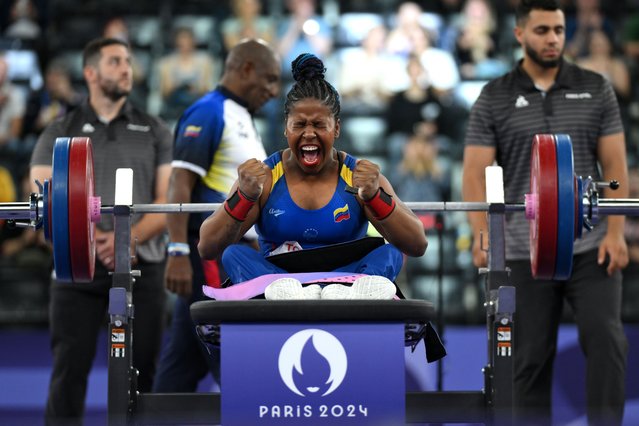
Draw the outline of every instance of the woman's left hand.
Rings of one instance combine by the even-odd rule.
[[[379,183],[380,169],[378,165],[368,160],[363,159],[359,159],[353,172],[353,186],[358,189],[358,196],[364,201],[372,199],[375,195],[380,187]]]

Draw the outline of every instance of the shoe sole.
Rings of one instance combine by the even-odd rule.
[[[396,295],[396,287],[391,281],[384,277],[378,276],[366,276],[356,279],[351,286],[347,286],[339,284],[332,284],[327,286],[322,289],[321,298],[329,300],[390,300]]]
[[[281,278],[274,281],[266,287],[264,295],[267,300],[315,300],[320,298],[321,289],[319,285],[315,284],[304,287],[299,280],[292,278]]]

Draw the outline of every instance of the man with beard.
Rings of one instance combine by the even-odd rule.
[[[139,110],[127,100],[132,88],[131,54],[127,43],[116,39],[102,38],[90,42],[83,51],[83,72],[89,91],[88,99],[68,114],[50,124],[40,136],[31,158],[31,179],[42,181],[50,178],[53,147],[57,137],[90,137],[94,152],[95,192],[101,196],[103,204],[110,205],[114,203],[115,191],[115,173],[117,168],[133,168],[133,203],[165,203],[172,156],[172,138],[170,130],[161,121]],[[54,361],[46,410],[47,424],[82,424],[87,381],[95,353],[98,334],[104,328],[111,284],[109,273],[114,267],[114,237],[112,216],[105,215],[98,224],[96,232],[97,258],[94,281],[87,284],[61,283],[53,278],[50,297],[50,334]],[[165,249],[162,238],[166,225],[166,217],[162,214],[134,215],[131,233],[131,245],[136,251],[136,269],[142,270],[133,287],[136,338],[133,343],[133,366],[139,370],[138,389],[142,392],[150,392],[162,337],[165,307],[165,294],[163,284]]]
[[[580,68],[562,59],[565,40],[565,17],[558,0],[522,0],[516,10],[517,23],[514,33],[523,50],[523,58],[511,72],[487,84],[472,109],[466,136],[463,167],[463,197],[465,201],[485,201],[484,169],[495,161],[503,168],[506,203],[522,202],[524,193],[529,192],[531,145],[535,134],[569,134],[573,145],[575,173],[581,176],[591,176],[596,180],[619,180],[620,188],[613,194],[606,188],[603,196],[624,198],[628,196],[628,185],[624,135],[617,102],[612,87],[602,76]],[[610,216],[575,243],[572,274],[568,280],[536,280],[532,278],[529,258],[528,223],[522,213],[508,215],[506,221],[506,263],[517,292],[515,317],[516,337],[514,356],[514,378],[517,424],[549,424],[551,420],[551,393],[553,362],[557,345],[557,336],[564,300],[571,306],[578,329],[581,347],[586,357],[587,415],[590,424],[619,425],[623,418],[627,345],[621,322],[621,270],[629,261],[623,233],[624,216]],[[487,231],[486,214],[472,212],[469,217],[474,233],[473,258],[476,266],[486,266],[486,252],[481,250],[479,236],[481,230]]]

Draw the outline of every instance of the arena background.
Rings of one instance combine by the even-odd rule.
[[[321,55],[328,67],[328,78],[341,91],[343,103],[341,149],[377,162],[395,185],[402,185],[397,171],[403,160],[403,149],[412,137],[425,138],[436,148],[425,155],[430,175],[417,190],[402,197],[405,201],[460,200],[462,145],[468,111],[485,82],[511,68],[521,56],[512,34],[514,0],[424,0],[415,2],[421,9],[416,18],[429,46],[392,44],[391,37],[398,34],[400,0],[316,1],[316,27],[308,26],[308,34],[327,34],[328,46]],[[27,191],[23,191],[30,153],[49,111],[56,106],[55,92],[45,77],[50,69],[64,70],[78,99],[86,94],[81,71],[81,50],[87,41],[102,34],[109,22],[122,21],[135,55],[136,79],[133,101],[173,125],[177,117],[160,90],[162,61],[174,52],[174,31],[185,26],[193,30],[196,50],[214,63],[208,86],[215,86],[228,47],[224,36],[234,28],[228,24],[235,13],[230,0],[0,0],[0,51],[8,63],[8,80],[20,90],[25,106],[19,134],[4,138],[0,132],[0,202],[26,199]],[[438,381],[437,366],[424,367],[421,356],[409,356],[409,386],[425,389],[481,389],[481,368],[485,360],[483,289],[470,257],[470,229],[463,213],[422,217],[430,243],[425,257],[408,261],[399,283],[410,297],[433,300],[441,316],[437,321],[450,354],[442,364],[442,381]],[[0,338],[3,348],[0,358],[0,424],[41,424],[51,361],[47,332],[48,279],[52,259],[48,249],[21,241],[21,232],[0,224]],[[639,198],[639,93],[636,83],[639,70],[639,1],[565,0],[568,42],[567,58],[600,69],[613,61],[626,71],[629,85],[614,81],[625,126],[633,197]],[[583,361],[568,306],[561,331],[554,392],[558,424],[584,424]],[[630,344],[626,425],[639,423],[639,253],[624,273],[623,316]],[[419,56],[423,69],[418,82],[430,100],[422,105],[418,121],[408,131],[398,127],[388,107],[394,95],[406,89],[411,81],[406,71],[410,55]],[[255,119],[269,153],[283,147],[281,98],[268,104]],[[89,418],[104,423],[106,404],[106,350],[102,349],[91,377],[88,399]],[[282,39],[279,29],[290,20],[289,0],[260,1],[260,18],[276,47]],[[604,53],[579,39],[579,13],[592,4],[611,47]],[[384,37],[377,50],[382,65],[376,76],[359,61],[372,28],[384,27]],[[468,54],[473,49],[461,46],[460,37],[478,30],[488,41],[482,54]],[[627,238],[632,255],[639,252],[639,223],[630,217]],[[363,89],[352,82],[354,75],[370,84]],[[283,93],[290,83],[290,74],[284,69]]]

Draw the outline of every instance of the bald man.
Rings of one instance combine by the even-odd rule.
[[[240,42],[228,54],[223,75],[217,88],[201,98],[184,111],[176,127],[172,168],[168,197],[168,203],[223,203],[237,176],[237,167],[250,158],[266,159],[266,153],[253,121],[253,114],[265,103],[280,92],[280,62],[275,52],[262,40],[248,39]],[[170,239],[165,279],[166,288],[177,295],[173,315],[170,340],[162,355],[154,386],[155,392],[193,392],[202,378],[211,370],[219,382],[219,359],[210,356],[197,337],[189,312],[190,304],[204,297],[201,288],[204,284],[219,286],[223,275],[215,261],[201,261],[197,248],[200,225],[209,213],[169,215],[168,224]]]

